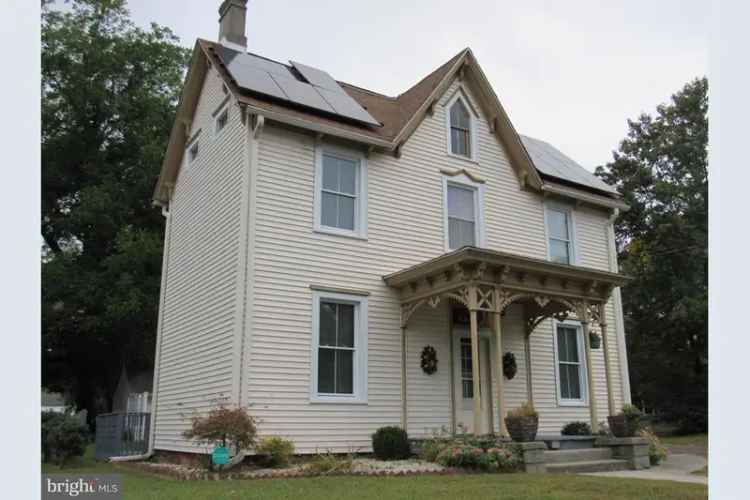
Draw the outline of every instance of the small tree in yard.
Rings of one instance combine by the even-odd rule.
[[[73,416],[62,413],[44,412],[42,416],[42,444],[43,460],[55,463],[61,468],[73,457],[83,456],[89,437],[88,428]]]
[[[204,416],[196,416],[191,419],[191,427],[182,434],[186,438],[208,446],[212,446],[233,447],[235,455],[245,448],[252,447],[256,441],[256,427],[255,420],[245,408],[231,408],[222,404]]]

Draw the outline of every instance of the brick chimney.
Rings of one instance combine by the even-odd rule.
[[[219,40],[221,44],[233,49],[245,52],[247,48],[247,39],[245,35],[246,22],[247,0],[224,0],[219,9],[219,21],[220,25]]]

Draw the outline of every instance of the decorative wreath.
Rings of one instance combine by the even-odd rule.
[[[421,368],[426,374],[430,375],[436,372],[438,363],[436,350],[430,345],[424,347],[421,353]]]
[[[503,357],[503,373],[505,377],[509,380],[513,379],[517,372],[517,365],[516,361],[515,356],[512,352],[506,352]]]

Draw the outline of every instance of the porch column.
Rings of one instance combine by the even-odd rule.
[[[402,407],[401,421],[403,430],[407,431],[407,389],[406,372],[407,374],[406,365],[407,356],[406,347],[407,347],[406,340],[406,327],[405,325],[401,327],[401,385]]]
[[[525,334],[524,341],[525,368],[526,374],[526,384],[527,400],[533,404],[533,398],[532,375],[532,365],[530,357],[530,338],[531,332]]]
[[[507,430],[505,424],[504,415],[503,392],[504,377],[503,370],[503,358],[501,316],[501,311],[494,312],[494,327],[496,339],[495,361],[497,384],[497,404],[499,424],[499,433],[502,437],[507,435]]]
[[[473,414],[474,420],[473,433],[476,437],[481,434],[482,419],[481,410],[480,378],[479,355],[479,346],[477,316],[477,290],[476,285],[469,285],[469,305],[470,327],[470,333],[472,357],[473,400]]]
[[[607,388],[608,408],[609,415],[614,415],[616,411],[615,409],[614,396],[612,389],[612,381],[610,367],[610,357],[607,334],[607,329],[605,304],[602,304],[600,310],[600,326],[602,338],[604,354],[604,360],[606,384]]]
[[[587,370],[587,380],[589,401],[591,424],[592,434],[598,434],[598,417],[593,374],[593,370],[589,332],[589,325],[587,320],[585,321],[581,321],[584,339]]]

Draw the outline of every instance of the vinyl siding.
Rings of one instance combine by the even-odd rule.
[[[446,155],[445,104],[459,88],[455,82],[442,98],[433,116],[427,116],[403,148],[401,158],[374,153],[367,160],[368,190],[368,239],[362,240],[313,232],[314,136],[268,123],[258,141],[257,188],[254,241],[254,270],[248,278],[253,287],[252,332],[245,332],[249,345],[243,368],[247,373],[246,400],[259,420],[260,435],[280,435],[293,439],[299,452],[370,450],[370,435],[380,426],[401,424],[400,381],[401,366],[399,308],[396,293],[384,285],[381,277],[444,253],[443,214],[443,176],[439,169],[466,169],[486,179],[485,207],[487,247],[542,259],[547,256],[543,197],[521,189],[507,156],[482,115],[477,119],[478,162]],[[310,384],[312,297],[310,285],[369,291],[368,403],[364,404],[310,403]],[[450,423],[448,317],[444,305],[435,310],[427,308],[414,316],[407,333],[408,426],[413,435]],[[552,322],[543,323],[530,338],[535,401],[541,413],[542,433],[557,433],[564,422],[588,419],[588,409],[559,407],[556,402]],[[580,265],[608,269],[604,211],[575,209]],[[504,349],[515,352],[519,367],[517,378],[506,383],[506,406],[514,406],[526,399],[521,309],[511,306],[504,322]],[[606,418],[606,394],[601,350],[594,350],[594,369],[601,419]],[[436,374],[427,378],[418,366],[421,349],[429,343],[438,350],[439,368]],[[613,385],[621,402],[613,311],[609,305]],[[480,109],[470,92],[466,92],[475,109]]]
[[[240,250],[239,238],[244,156],[244,130],[237,107],[230,102],[229,124],[215,137],[213,113],[225,97],[220,79],[213,69],[206,76],[191,128],[191,137],[200,129],[198,158],[190,164],[184,164],[176,184],[170,208],[172,221],[170,247],[167,260],[167,277],[165,293],[155,421],[155,449],[206,452],[187,441],[181,435],[194,414],[204,412],[219,400],[230,401],[235,375],[233,370],[235,331],[237,316],[237,278]]]

